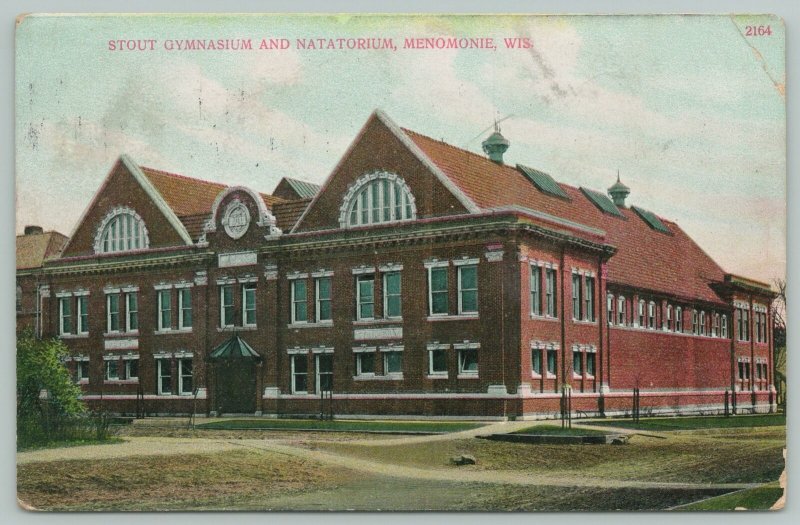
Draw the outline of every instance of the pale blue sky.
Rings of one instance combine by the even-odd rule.
[[[210,180],[245,184],[269,192],[283,175],[322,183],[374,108],[384,109],[398,124],[476,152],[495,116],[513,115],[500,125],[512,145],[505,158],[541,168],[562,182],[604,190],[613,182],[617,168],[632,191],[630,201],[677,222],[728,271],[768,281],[785,274],[785,171],[784,28],[779,18],[707,16],[511,17],[385,17],[143,16],[129,17],[28,17],[17,35],[17,230],[31,223],[68,233],[119,154],[126,151],[140,164]],[[329,51],[167,52],[161,47],[164,39],[207,38],[318,37],[403,37],[407,36],[531,36],[534,50]],[[158,38],[154,52],[108,52],[107,40],[119,38]],[[746,25],[770,25],[772,36],[743,37]]]

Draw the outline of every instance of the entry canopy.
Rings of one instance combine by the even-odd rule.
[[[261,362],[261,357],[253,348],[237,335],[233,336],[215,348],[211,353],[208,359],[212,361],[227,359],[254,359]]]

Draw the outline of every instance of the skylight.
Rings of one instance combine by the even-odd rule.
[[[566,194],[551,176],[536,169],[521,165],[518,164],[517,167],[539,190],[550,195],[566,199],[569,199]]]
[[[581,187],[580,189],[595,206],[605,213],[620,217],[624,217],[623,215],[613,202],[604,194],[596,191]]]

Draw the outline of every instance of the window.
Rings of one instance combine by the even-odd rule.
[[[167,290],[159,290],[157,295],[158,309],[158,331],[166,331],[172,329],[171,306],[171,290],[165,289]]]
[[[738,341],[749,341],[749,310],[745,307],[738,307],[737,310],[737,323]]]
[[[374,350],[369,352],[360,352],[356,353],[356,374],[359,376],[371,376],[375,374],[375,354]]]
[[[85,334],[89,332],[88,296],[83,295],[77,298],[77,334]]]
[[[23,310],[22,305],[22,296],[23,294],[21,286],[17,286],[16,289],[16,313],[18,314],[22,313]]]
[[[595,283],[595,277],[586,275],[585,280],[585,310],[584,314],[587,321],[594,321],[595,319],[594,303]]]
[[[698,314],[697,310],[692,310],[692,331],[691,333],[696,335],[699,333],[698,318]]]
[[[244,326],[254,326],[257,324],[256,319],[256,285],[251,283],[252,284],[246,284],[242,286],[243,315],[242,324]]]
[[[582,352],[578,350],[573,350],[573,373],[579,376],[583,374],[582,357]]]
[[[115,380],[119,380],[119,362],[116,358],[112,360],[105,360],[106,370],[105,379],[108,381]]]
[[[573,273],[572,276],[572,316],[573,320],[579,320],[581,317],[581,278],[579,274]]]
[[[542,354],[541,349],[537,348],[531,349],[531,355],[532,371],[534,375],[540,376],[542,371],[541,368],[541,360]]]
[[[638,302],[638,325],[641,329],[646,327],[645,318],[645,302],[642,298]]]
[[[292,382],[291,386],[293,394],[303,394],[307,393],[308,358],[306,354],[297,354],[292,355],[291,364]]]
[[[291,281],[291,299],[292,303],[291,314],[291,323],[307,323],[307,285],[305,279],[296,279]]]
[[[744,380],[744,362],[739,360],[738,365],[738,374],[737,379],[741,381]]]
[[[171,363],[169,359],[162,358],[156,360],[157,368],[157,379],[158,377],[157,390],[158,394],[163,395],[168,395],[172,393]]]
[[[416,212],[413,198],[403,179],[394,174],[382,172],[365,176],[357,181],[353,192],[347,195],[343,208],[347,214],[339,217],[342,227],[411,220],[416,218]]]
[[[726,338],[728,337],[728,322],[727,317],[726,315],[722,315],[721,320],[721,337]]]
[[[132,210],[125,207],[114,212],[106,220],[101,233],[95,242],[95,253],[107,253],[125,251],[148,248],[149,242],[146,229],[143,220]]]
[[[401,276],[400,272],[390,272],[384,274],[383,280],[384,292],[384,317],[389,318],[398,318],[402,317],[401,284]]]
[[[626,304],[625,298],[623,296],[619,296],[617,300],[617,324],[620,326],[625,326],[626,322],[625,308]]]
[[[538,316],[542,314],[541,293],[541,268],[532,264],[531,268],[530,281],[530,290],[531,314]]]
[[[229,327],[235,325],[234,287],[233,284],[228,284],[220,286],[220,302],[221,306],[220,313],[220,323],[221,327]]]
[[[359,275],[356,279],[357,309],[357,319],[362,320],[367,320],[374,319],[374,275]]]
[[[436,349],[429,349],[429,375],[436,375],[445,376],[448,374],[447,363],[447,357],[446,350],[441,348]]]
[[[124,359],[125,369],[125,380],[138,380],[138,359]]]
[[[316,354],[316,392],[330,392],[333,388],[333,353]]]
[[[666,314],[666,330],[668,331],[672,331],[673,329],[673,309],[672,305],[668,305],[667,307]]]
[[[403,352],[399,351],[389,351],[383,353],[384,359],[384,372],[386,375],[393,374],[402,374],[402,358]]]
[[[179,382],[178,389],[180,395],[191,395],[193,391],[193,363],[191,358],[184,358],[177,361],[178,367],[178,378]]]
[[[316,310],[317,322],[326,322],[332,320],[331,299],[331,287],[332,281],[330,277],[322,277],[316,279]]]
[[[477,314],[478,310],[478,293],[477,270],[477,266],[473,265],[467,266],[458,266],[458,273],[459,310],[459,314]]]
[[[88,381],[89,377],[89,361],[76,361],[76,377],[77,381]]]
[[[699,317],[699,331],[700,335],[706,335],[706,315],[704,311],[701,311]]]
[[[656,304],[652,301],[648,303],[648,329],[655,329],[656,323]]]
[[[675,310],[675,331],[681,333],[683,332],[683,312],[681,307],[677,307]]]
[[[138,331],[138,294],[135,292],[130,292],[125,294],[126,308],[126,331],[130,332],[134,331]]]
[[[720,316],[717,312],[713,317],[712,326],[711,336],[714,337],[719,337],[720,333]]]
[[[429,299],[430,315],[444,315],[448,314],[448,267],[433,267],[429,269]]]
[[[180,288],[178,292],[178,316],[179,314],[178,325],[179,329],[188,329],[192,328],[193,324],[192,295],[192,289],[187,287],[188,288]]]
[[[119,332],[120,328],[119,318],[120,294],[115,293],[106,295],[107,311],[107,332]]]
[[[557,302],[556,299],[556,271],[551,268],[545,268],[546,294],[546,308],[545,315],[551,317],[556,317]]]
[[[555,349],[547,349],[547,371],[548,375],[552,376],[556,376],[556,366],[557,358]]]
[[[459,375],[478,375],[478,349],[472,348],[467,349],[461,349],[458,351],[459,367]]]
[[[588,352],[586,355],[586,372],[587,376],[595,376],[596,360],[596,353],[592,352]]]
[[[613,310],[614,298],[613,294],[607,294],[607,306],[606,304],[607,311],[607,323],[613,326],[614,320]]]

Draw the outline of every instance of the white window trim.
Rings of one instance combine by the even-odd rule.
[[[391,378],[398,379],[403,379],[403,361],[402,357],[403,353],[403,349],[402,345],[397,347],[380,347],[380,352],[382,353],[383,361],[383,367],[384,375]],[[399,353],[401,357],[401,368],[400,372],[388,372],[388,364],[389,354],[393,353]]]
[[[428,317],[445,317],[449,316],[449,271],[447,271],[448,285],[445,290],[448,295],[448,311],[441,313],[433,313],[433,301],[432,278],[432,270],[440,268],[448,268],[449,265],[448,261],[438,261],[433,263],[426,263],[427,279],[428,283]]]
[[[104,356],[104,381],[120,381],[119,372],[119,360],[117,356]],[[116,363],[116,376],[111,378],[110,374],[110,363]]]
[[[153,356],[156,358],[156,368],[157,390],[158,395],[171,395],[173,391],[165,392],[162,389],[162,377],[170,377],[170,383],[172,383],[171,370],[171,360],[166,357]],[[166,375],[162,373],[165,365],[169,374]]]
[[[619,295],[616,299],[617,303],[616,316],[616,324],[619,326],[626,326],[626,299],[623,295]]]
[[[656,304],[653,300],[648,303],[647,314],[647,328],[650,330],[655,330],[656,328],[657,315],[656,314]]]
[[[445,352],[450,349],[450,345],[434,344],[427,344],[428,362],[428,378],[447,378],[450,370],[438,371],[433,371],[433,352],[440,350]]]
[[[256,281],[246,283],[241,286],[242,304],[242,314],[241,325],[244,327],[257,327],[257,287],[252,285],[254,307],[252,310],[254,313],[255,320],[252,324],[247,322],[247,306],[248,306],[246,298],[247,295],[248,285],[252,284]]]
[[[292,394],[308,394],[308,371],[307,368],[305,373],[299,373],[295,372],[295,358],[301,355],[307,360],[308,348],[303,352],[290,353],[291,371],[290,387]],[[302,391],[295,389],[295,376],[299,374],[306,374],[306,390]]]
[[[315,350],[314,352],[315,356],[314,360],[315,368],[315,392],[320,394],[321,390],[321,380],[320,358],[324,355],[329,355],[333,353],[332,348],[330,352],[326,351],[318,352]],[[330,375],[332,381],[333,377],[333,370],[330,372],[326,372],[325,375]]]
[[[470,316],[474,317],[479,315],[479,297],[478,274],[478,265],[467,265],[466,264],[457,266],[457,279],[458,311],[458,315],[463,316]],[[472,291],[473,289],[463,289],[462,284],[462,269],[474,266],[476,274],[476,286],[474,289],[476,295],[476,310],[472,311],[464,311],[462,303],[462,293],[465,291]]]
[[[122,326],[121,320],[119,319],[120,315],[120,292],[114,293],[106,293],[106,333],[120,333]],[[111,328],[111,310],[110,305],[112,296],[117,296],[117,329],[113,330]]]
[[[233,309],[235,315],[235,290],[233,289],[234,283],[224,283],[219,285],[219,299],[220,309],[219,326],[223,329],[233,327],[235,326],[235,319],[233,315],[230,324],[226,324],[225,311],[226,307],[225,302],[225,288],[230,286],[232,291],[231,296],[232,304],[230,305]]]
[[[300,277],[290,278],[290,297],[291,301],[290,310],[290,319],[292,325],[301,324],[308,324],[308,292],[307,281],[305,282],[306,294],[304,301],[296,301],[296,282],[301,279],[305,280],[307,278],[307,274],[298,274],[306,277]],[[306,320],[296,320],[296,310],[295,305],[299,302],[306,302]]]
[[[191,331],[194,326],[184,326],[184,303],[183,296],[184,298],[183,290],[189,290],[189,294],[190,298],[188,310],[192,310],[192,317],[194,317],[193,314],[192,295],[191,286],[187,286],[183,287],[179,287],[177,292],[178,298],[178,329],[180,330]],[[194,318],[192,321],[192,325],[194,324]]]
[[[125,331],[128,333],[138,333],[138,291],[126,291],[125,294],[125,309],[126,313],[125,318]],[[137,315],[137,328],[132,330],[131,325],[131,314],[132,310],[130,304],[130,298],[136,294],[137,303],[137,307],[135,311]]]
[[[177,359],[178,393],[177,391],[178,395],[187,396],[191,396],[193,392],[184,392],[183,385],[184,380],[183,367],[185,361],[192,361],[192,383],[194,379],[194,366],[193,357],[182,357]]]
[[[315,275],[314,279],[315,285],[315,319],[317,324],[332,324],[333,322],[332,300],[333,282],[332,278],[333,272],[326,272],[311,275]],[[325,300],[330,304],[330,319],[321,319],[320,314],[321,310],[320,287],[320,283],[322,279],[330,279],[329,298]]]
[[[398,270],[389,270],[382,274],[383,296],[383,309],[384,319],[398,320],[402,320],[402,273]],[[388,286],[388,276],[396,273],[400,279],[400,293],[397,295],[400,297],[401,311],[399,316],[390,316],[388,313],[388,301],[389,297]]]
[[[168,331],[172,330],[171,323],[172,319],[171,310],[171,297],[172,293],[168,288],[164,288],[157,291],[157,327],[159,332]],[[163,312],[170,311],[170,326],[163,326]],[[168,309],[163,309],[163,295],[168,295],[170,304]],[[168,294],[164,294],[165,290]]]
[[[375,365],[375,361],[377,357],[376,349],[373,347],[369,350],[363,350],[358,352],[354,352],[356,357],[356,377],[372,377],[376,376],[374,369]],[[373,359],[373,372],[363,372],[361,368],[362,366],[361,360],[363,355],[372,353]]]
[[[139,378],[138,369],[136,376],[130,376],[130,362],[136,361],[138,366],[139,361],[139,357],[138,355],[134,357],[132,356],[124,356],[122,357],[125,370],[125,379],[134,382],[138,382]]]
[[[480,365],[478,362],[478,370],[472,371],[464,370],[463,367],[462,352],[473,351],[477,354],[479,350],[479,345],[478,347],[470,346],[465,345],[458,348],[454,344],[454,348],[458,353],[457,357],[458,359],[458,373],[457,378],[461,378],[470,377],[468,378],[477,377],[479,374]]]
[[[364,273],[356,275],[356,321],[368,321],[375,320],[375,273]],[[373,315],[370,317],[361,317],[361,297],[360,278],[366,276],[372,276],[372,295]]]
[[[369,226],[377,224],[388,224],[415,220],[417,216],[417,210],[414,196],[404,179],[397,174],[385,171],[376,171],[360,176],[350,187],[344,197],[340,210],[339,224],[342,229],[348,228]],[[368,191],[372,184],[376,184],[382,180],[389,180],[389,197],[390,201],[388,205],[390,216],[389,221],[384,221],[382,215],[378,221],[373,221],[372,213],[375,208],[381,210],[386,206],[381,206],[384,197],[382,191],[378,192],[379,203],[373,203],[372,191]],[[366,191],[367,199],[368,219],[366,223],[361,221],[360,197],[363,191]],[[395,197],[398,187],[401,191],[401,215],[398,219],[395,212]],[[359,217],[355,224],[351,224],[350,219],[352,207],[359,204]],[[407,205],[410,209],[410,217],[405,217]]]
[[[87,325],[88,325],[88,293],[83,294],[76,294],[76,333],[79,335],[85,335],[89,333],[88,326],[85,326],[84,325],[82,320],[83,314],[87,314]],[[82,298],[85,297],[86,305],[87,312],[83,312],[81,305],[82,305]]]

